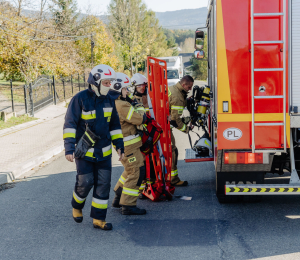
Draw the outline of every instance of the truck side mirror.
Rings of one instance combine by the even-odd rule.
[[[204,40],[205,36],[204,31],[196,30],[195,33],[195,49],[198,50],[202,50],[204,46]]]
[[[205,52],[202,50],[196,50],[194,53],[194,55],[195,59],[199,60],[204,59],[205,55]]]

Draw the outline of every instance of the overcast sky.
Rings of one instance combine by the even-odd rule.
[[[149,9],[151,9],[156,12],[161,12],[178,10],[185,9],[193,9],[207,6],[209,0],[142,0],[145,2]],[[78,4],[78,6],[84,13],[86,10],[88,5],[89,6],[90,5],[93,13],[101,14],[105,14],[107,11],[107,7],[110,1],[111,0],[77,0]]]

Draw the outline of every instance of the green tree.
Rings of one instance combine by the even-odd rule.
[[[78,20],[79,12],[78,14],[77,4],[76,0],[51,0],[50,10],[51,12],[56,26],[59,31],[65,34],[75,34],[76,32]]]
[[[118,47],[121,51],[125,69],[130,69],[130,73],[133,74],[134,66],[137,72],[139,68],[143,68],[144,61],[148,54],[155,57],[168,55],[172,55],[172,50],[169,49],[167,41],[162,29],[159,25],[159,22],[153,11],[147,9],[146,5],[140,0],[111,0],[108,10],[109,12],[109,29],[118,45]]]

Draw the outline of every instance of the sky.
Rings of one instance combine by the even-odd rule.
[[[146,4],[148,8],[154,10],[152,11],[159,12],[172,11],[184,9],[193,9],[203,7],[207,7],[208,1],[210,0],[143,0]],[[88,6],[89,6],[93,13],[101,14],[105,14],[107,11],[107,7],[110,1],[111,0],[77,0],[78,6],[83,12],[86,12]]]

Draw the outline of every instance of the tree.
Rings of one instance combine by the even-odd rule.
[[[106,64],[112,67],[117,70],[118,69],[122,69],[122,65],[119,58],[116,54],[115,47],[113,40],[106,30],[105,26],[102,21],[100,21],[97,17],[93,16],[89,16],[83,19],[79,25],[81,29],[78,31],[79,36],[82,35],[93,35],[93,41],[94,45],[93,52],[94,64]],[[89,67],[91,64],[91,38],[85,38],[80,40],[76,41],[77,48],[80,55],[82,59],[82,63],[85,67]]]
[[[110,15],[109,18],[109,28],[118,46],[121,51],[125,69],[129,69],[132,76],[135,62],[135,70],[138,71],[138,69],[143,67],[144,61],[148,55],[155,56],[155,57],[159,56],[172,55],[173,50],[168,49],[168,46],[166,38],[153,11],[147,10],[146,5],[140,0],[111,0],[108,10]]]
[[[54,19],[55,24],[57,28],[61,33],[66,34],[75,34],[76,32],[79,14],[77,8],[77,4],[76,0],[50,0],[53,2],[50,6],[50,10]]]

